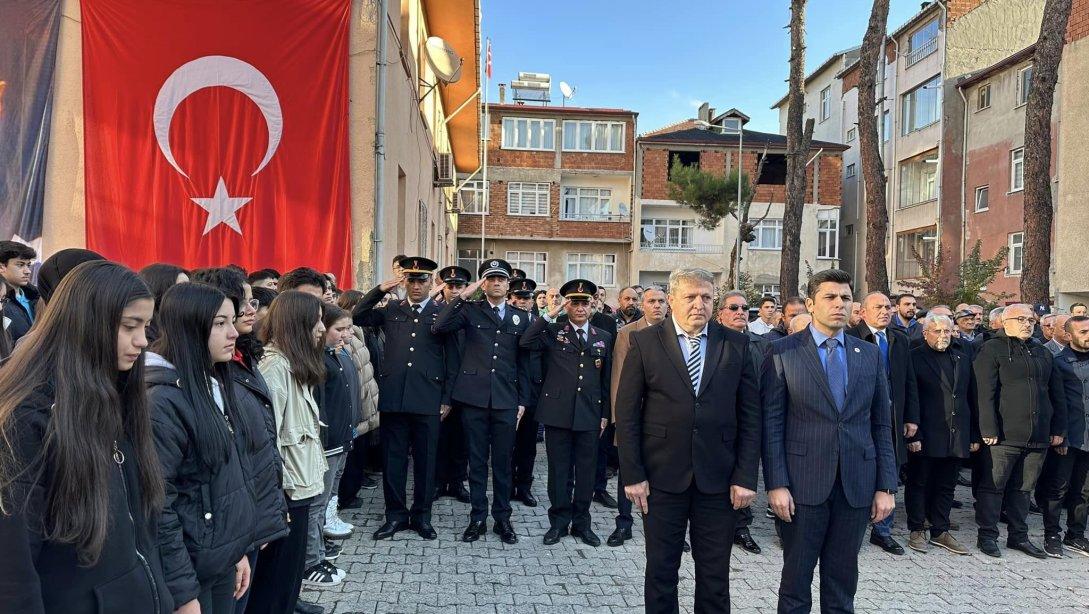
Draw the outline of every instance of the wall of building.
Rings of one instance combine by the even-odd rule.
[[[1089,302],[1089,267],[1085,266],[1086,215],[1089,198],[1089,174],[1085,170],[1086,152],[1089,152],[1089,115],[1084,112],[1089,96],[1089,81],[1083,76],[1089,74],[1089,1],[1075,0],[1068,28],[1068,43],[1064,49],[1059,79],[1062,84],[1059,105],[1064,111],[1056,131],[1060,155],[1057,162],[1058,184],[1054,225],[1053,270],[1052,286],[1058,307],[1065,309],[1073,302]]]
[[[609,290],[610,302],[615,302],[615,290],[637,282],[631,276],[629,265],[629,247],[627,243],[617,242],[545,240],[526,238],[490,237],[485,239],[486,257],[507,259],[508,252],[513,251],[546,253],[546,279],[535,279],[539,287],[558,287],[567,281],[567,256],[572,253],[591,254],[610,254],[616,257],[615,279],[613,284],[602,284],[596,279],[590,279]],[[481,244],[479,238],[459,237],[458,248],[479,250]],[[477,271],[473,270],[473,277],[476,278]]]

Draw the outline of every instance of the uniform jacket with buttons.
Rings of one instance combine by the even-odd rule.
[[[382,412],[439,415],[441,406],[450,404],[452,387],[458,364],[456,340],[450,334],[433,332],[432,327],[443,306],[431,299],[416,315],[407,300],[389,301],[383,308],[376,307],[385,294],[380,287],[374,287],[354,309],[353,318],[356,325],[380,327],[385,336],[385,354],[377,376],[379,389],[378,411]]]
[[[506,304],[503,320],[498,318],[487,301],[465,301],[459,296],[444,306],[435,321],[433,331],[437,334],[451,335],[460,329],[465,331],[462,359],[452,394],[452,400],[468,405],[501,410],[527,406],[530,400],[527,352],[520,351],[519,339],[529,326],[529,312]]]
[[[920,453],[923,457],[937,458],[968,458],[971,443],[980,443],[976,386],[969,358],[951,347],[944,352],[935,351],[925,343],[912,349],[911,356],[915,370],[920,412],[917,435],[909,441],[919,441],[923,444]],[[950,358],[953,369],[953,378],[951,382],[940,361],[946,357]]]
[[[612,338],[606,331],[589,325],[585,342],[580,342],[575,327],[570,324],[550,324],[542,318],[536,318],[519,342],[524,349],[544,352],[545,375],[535,415],[537,421],[547,426],[578,431],[595,431],[600,429],[601,420],[610,418],[610,386]]]

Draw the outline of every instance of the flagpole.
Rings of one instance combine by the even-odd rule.
[[[490,208],[490,186],[488,182],[488,150],[490,138],[490,116],[488,110],[488,96],[491,68],[491,45],[489,37],[486,44],[486,58],[484,74],[484,95],[483,99],[484,105],[482,140],[482,173],[484,206],[481,211],[481,222],[480,226],[481,238],[480,259],[481,265],[486,258],[485,243],[485,220]]]

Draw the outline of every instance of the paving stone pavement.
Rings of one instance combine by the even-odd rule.
[[[436,541],[424,541],[410,531],[397,534],[393,539],[375,543],[369,535],[382,523],[382,488],[362,492],[363,508],[341,512],[343,518],[356,526],[355,534],[343,542],[343,553],[336,563],[348,573],[341,585],[318,592],[304,590],[302,598],[323,604],[329,613],[406,614],[418,613],[463,614],[615,614],[642,612],[644,557],[642,530],[637,518],[633,540],[618,548],[586,546],[569,537],[548,548],[540,542],[548,527],[544,445],[539,448],[533,492],[542,504],[533,510],[515,502],[512,520],[520,542],[508,547],[491,530],[483,540],[468,545],[458,540],[468,521],[469,506],[446,497],[434,504],[433,524],[439,535]],[[1026,612],[1089,611],[1089,558],[1069,553],[1065,559],[1037,560],[1003,547],[1003,559],[992,559],[976,551],[970,489],[958,487],[957,496],[965,508],[953,511],[952,520],[962,527],[953,533],[974,551],[970,556],[959,556],[940,550],[892,557],[864,541],[856,606],[858,612]],[[764,552],[758,556],[734,548],[731,567],[731,599],[735,612],[775,612],[782,557],[771,520],[764,517],[766,497],[759,492],[752,533]],[[680,590],[681,612],[692,614],[694,568],[690,554],[683,557]],[[604,541],[614,528],[615,511],[592,504],[593,528]],[[907,534],[901,493],[898,497],[894,536],[906,547]],[[1040,516],[1030,516],[1030,537],[1041,547],[1043,539]],[[819,600],[815,580],[814,599]]]

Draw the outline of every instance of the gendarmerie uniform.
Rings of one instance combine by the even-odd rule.
[[[468,452],[460,405],[454,402],[448,415],[441,423],[439,430],[438,457],[436,464],[437,497],[449,496],[453,497],[464,503],[469,503],[470,499],[465,483],[468,477]],[[439,271],[438,276],[445,285],[457,284],[463,286],[471,283],[471,272],[461,266],[447,266]],[[456,343],[459,363],[464,340],[464,331],[460,330],[452,335]],[[440,309],[445,305],[441,296],[436,301]],[[447,384],[453,386],[452,380]]]
[[[521,350],[526,353],[529,394],[525,412],[517,427],[513,457],[513,477],[514,491],[513,498],[529,507],[535,507],[537,502],[531,491],[537,446],[538,421],[534,418],[543,380],[543,353],[536,350]],[[522,299],[531,299],[537,284],[534,280],[514,277],[510,283],[509,295]],[[531,323],[540,317],[530,312],[529,318]]]
[[[589,508],[593,492],[598,440],[601,433],[601,422],[610,416],[609,389],[610,385],[612,338],[607,332],[586,322],[577,327],[570,322],[550,324],[540,318],[532,324],[522,340],[523,348],[544,350],[545,354],[545,379],[537,409],[537,420],[545,425],[548,462],[549,517],[552,530],[545,541],[550,545],[569,531],[594,546],[601,542],[592,534]],[[594,283],[584,280],[571,280],[559,290],[566,299],[589,301],[597,291]],[[574,494],[570,487],[573,470]]]
[[[440,307],[428,297],[418,304],[409,299],[391,300],[382,308],[375,307],[385,295],[379,285],[366,294],[354,311],[353,320],[359,326],[380,326],[385,334],[385,358],[377,375],[380,394],[378,408],[382,415],[380,432],[383,454],[383,486],[387,525],[375,532],[376,539],[391,537],[393,532],[412,527],[422,534],[433,532],[430,526],[441,407],[450,403],[452,382],[457,366],[457,349],[452,337],[431,331]],[[409,257],[399,261],[408,279],[427,279],[438,266],[426,258]],[[411,510],[406,509],[406,489],[409,450],[413,457],[414,497]]]
[[[469,451],[469,477],[472,509],[470,525],[463,536],[464,541],[475,541],[483,533],[488,513],[487,484],[489,454],[493,476],[493,500],[490,513],[496,522],[494,529],[508,543],[516,542],[517,538],[510,524],[512,481],[512,460],[518,408],[528,403],[527,366],[517,343],[529,325],[529,312],[506,304],[505,299],[493,306],[488,300],[468,301],[457,296],[441,310],[433,327],[435,334],[452,334],[459,330],[465,331],[462,359],[453,390],[452,399],[461,406]],[[485,260],[478,273],[481,279],[496,276],[510,279],[511,267],[505,260]]]

